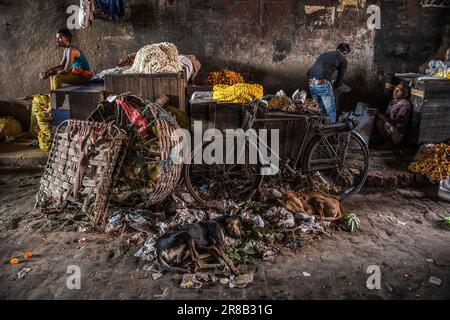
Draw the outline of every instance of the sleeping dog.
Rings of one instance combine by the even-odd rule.
[[[233,274],[238,273],[232,261],[228,256],[225,249],[225,231],[229,236],[236,237],[241,237],[241,225],[239,219],[234,216],[229,216],[221,218],[183,225],[180,230],[164,234],[156,242],[156,249],[157,259],[161,267],[168,271],[182,273],[186,273],[190,271],[181,267],[190,260],[196,264],[196,267],[200,267],[198,260],[200,256],[198,252],[207,252],[225,262]]]

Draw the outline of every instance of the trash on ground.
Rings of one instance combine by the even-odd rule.
[[[134,256],[137,257],[141,258],[145,261],[154,261],[156,258],[156,247],[155,249],[156,240],[158,239],[158,235],[154,234],[153,235],[149,235],[144,243],[144,245],[136,252]]]
[[[253,273],[247,273],[249,274],[244,274],[236,276],[232,275],[230,276],[229,285],[230,288],[244,288],[250,283],[253,281]]]
[[[161,273],[153,273],[152,275],[152,279],[155,280],[161,279],[160,278],[164,275]]]
[[[31,272],[31,268],[25,268],[21,270],[17,273],[18,279],[21,279],[25,277],[29,272],[30,270]]]
[[[202,283],[196,279],[196,275],[194,274],[184,274],[181,281],[180,286],[182,288],[200,288],[202,287]]]
[[[429,279],[429,282],[436,285],[440,286],[442,282],[443,281],[439,278],[431,276]]]

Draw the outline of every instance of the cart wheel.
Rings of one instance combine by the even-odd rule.
[[[205,150],[208,155],[214,141],[205,142],[201,145],[197,146],[191,154],[190,163],[185,165],[184,170],[184,176],[186,185],[191,194],[197,201],[202,202],[213,200],[232,200],[238,202],[250,199],[255,195],[262,183],[263,177],[260,173],[260,164],[249,164],[248,147],[238,150],[235,142],[233,149],[228,151],[226,142],[227,138],[223,137],[223,150],[216,153],[214,155],[222,154],[222,158],[219,157],[215,158],[224,160],[215,164],[202,157],[205,153]],[[236,164],[236,159],[243,159],[242,164]],[[196,163],[196,159],[201,159],[200,163]],[[228,162],[235,164],[226,164]]]
[[[368,174],[369,166],[369,151],[363,139],[357,134],[353,132],[342,132],[332,131],[324,134],[313,141],[310,146],[306,155],[306,171],[308,174],[308,178],[313,187],[331,196],[347,197],[359,191],[364,184]]]

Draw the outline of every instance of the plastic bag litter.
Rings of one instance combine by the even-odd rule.
[[[308,224],[304,223],[302,224],[298,227],[302,232],[306,234],[313,233],[317,233],[324,234],[326,233],[323,227],[323,226],[316,222],[312,223],[310,223]]]
[[[450,201],[450,176],[449,178],[445,180],[441,180],[438,192],[438,196],[442,199],[448,201]]]
[[[180,285],[181,288],[200,288],[202,287],[202,283],[196,279],[196,275],[194,274],[184,274],[181,282]]]
[[[264,221],[260,215],[255,215],[252,220],[253,222],[254,227],[257,227],[264,228]]]
[[[236,276],[232,275],[230,276],[229,285],[230,288],[244,288],[250,283],[253,281],[253,273],[247,273],[249,274],[244,274]]]
[[[274,224],[281,228],[291,228],[295,227],[295,220],[293,214],[289,211],[281,207],[272,207],[264,213],[263,212],[263,217],[269,221],[269,222]]]
[[[112,233],[120,231],[125,225],[137,231],[142,232],[147,234],[152,233],[151,228],[151,224],[149,218],[145,215],[148,213],[144,210],[139,210],[128,212],[124,210],[119,210],[113,213],[108,220],[105,230],[108,233]]]
[[[169,229],[169,225],[167,223],[163,222],[158,222],[157,224],[156,222],[156,227],[160,236],[166,233]]]
[[[112,233],[121,230],[124,224],[123,217],[126,211],[122,210],[115,211],[117,212],[112,213],[108,220],[105,230],[106,233]]]
[[[18,279],[21,279],[25,277],[29,272],[30,270],[31,272],[31,268],[25,268],[21,270],[17,273]]]
[[[169,224],[169,228],[172,228],[176,226],[180,226],[180,225],[193,223],[204,220],[206,216],[205,212],[201,210],[189,209],[183,208],[185,209],[177,209],[175,215],[172,220]]]
[[[148,261],[154,261],[156,258],[156,247],[155,249],[156,240],[158,239],[158,235],[154,234],[153,235],[149,235],[143,245],[134,255],[136,257],[142,258],[143,260]]]
[[[431,276],[429,279],[429,282],[436,285],[440,286],[442,282],[443,281],[439,278]]]
[[[298,212],[296,213],[294,213],[294,215],[295,219],[299,221],[310,222],[315,222],[315,216],[306,214],[307,213]]]
[[[302,105],[305,103],[307,95],[306,91],[298,89],[293,93],[292,98],[292,100],[296,106]]]

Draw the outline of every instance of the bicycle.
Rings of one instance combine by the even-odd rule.
[[[326,124],[324,117],[315,114],[303,115],[297,115],[287,114],[282,118],[258,119],[257,114],[259,110],[264,110],[261,106],[267,107],[267,100],[255,99],[250,102],[250,110],[246,109],[244,120],[241,129],[245,130],[252,129],[255,123],[271,121],[306,121],[306,132],[313,130],[314,134],[310,137],[305,133],[299,143],[295,159],[282,159],[277,155],[280,171],[294,178],[298,177],[302,179],[306,176],[312,187],[329,195],[344,198],[356,193],[362,188],[367,177],[369,166],[369,151],[362,137],[354,130],[355,126],[349,115],[335,124]],[[261,173],[264,163],[249,163],[248,158],[252,146],[261,142],[260,138],[248,140],[243,149],[237,151],[235,137],[226,134],[223,138],[226,143],[231,141],[235,148],[230,151],[223,148],[224,163],[197,163],[193,161],[200,151],[203,155],[212,141],[204,142],[195,148],[191,155],[190,163],[184,165],[184,177],[188,190],[197,201],[202,202],[213,200],[233,199],[241,201],[251,199],[261,186],[264,177]],[[239,163],[226,163],[230,159],[241,159],[242,155],[246,161]]]

